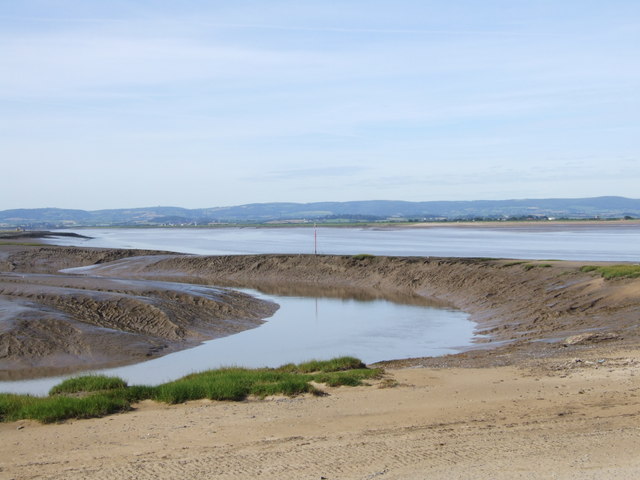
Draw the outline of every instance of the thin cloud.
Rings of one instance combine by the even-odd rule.
[[[400,29],[378,28],[357,28],[328,26],[312,27],[260,24],[244,24],[200,22],[198,24],[218,28],[261,30],[269,30],[301,32],[315,32],[338,33],[361,34],[425,35],[477,36],[481,35],[518,37],[561,36],[566,34],[559,33],[551,34],[547,33],[543,34],[532,32],[521,32],[513,30],[468,30],[446,29]]]
[[[307,178],[330,177],[347,177],[362,174],[371,169],[369,167],[355,166],[337,166],[333,167],[322,167],[299,169],[295,169],[276,171],[268,173],[267,176],[273,179],[300,179]]]

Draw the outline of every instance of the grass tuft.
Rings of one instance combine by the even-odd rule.
[[[357,254],[352,256],[353,259],[358,260],[363,260],[375,258],[375,256],[371,254],[361,253],[362,254]]]
[[[113,396],[98,394],[80,398],[63,396],[56,396],[43,398],[24,395],[11,395],[1,394],[0,399],[0,416],[3,421],[13,421],[23,419],[30,419],[37,420],[43,423],[50,423],[73,418],[77,419],[84,418],[99,417],[130,409],[130,403],[124,399]]]
[[[49,393],[50,395],[69,394],[110,390],[126,388],[128,383],[117,377],[111,377],[99,375],[90,375],[70,378],[53,387]]]
[[[586,266],[582,266],[580,269],[581,272],[589,272],[598,270],[599,267],[592,265],[584,265]]]
[[[148,386],[127,386],[125,381],[116,377],[96,376],[77,377],[66,380],[52,388],[48,397],[36,397],[28,395],[0,394],[0,421],[13,421],[23,419],[32,419],[47,423],[70,419],[97,417],[129,410],[132,404],[147,399],[174,404],[192,400],[207,399],[223,401],[241,401],[252,395],[261,398],[272,395],[294,396],[306,393],[319,394],[323,393],[310,382],[321,383],[331,386],[352,386],[361,385],[364,379],[379,378],[382,373],[381,369],[368,369],[362,361],[353,357],[340,357],[324,361],[315,360],[299,364],[287,364],[275,369],[265,368],[260,369],[224,368],[189,375],[177,380],[154,387]]]
[[[357,386],[362,385],[362,378],[357,377],[359,376],[344,374],[329,374],[325,373],[323,374],[319,374],[314,377],[314,380],[319,383],[323,383],[331,387],[344,386]]]
[[[552,266],[551,264],[545,263],[543,264],[525,264],[523,267],[525,271],[528,271],[534,268],[551,268]]]
[[[527,262],[521,261],[515,261],[507,263],[501,266],[504,268],[505,268],[513,266],[521,265]]]
[[[297,372],[301,373],[324,372],[334,372],[366,368],[366,365],[361,360],[354,357],[344,356],[324,361],[314,360],[299,364],[297,367]]]
[[[278,395],[295,396],[307,393],[317,394],[321,392],[311,385],[307,377],[297,376],[291,375],[279,381],[270,383],[258,383],[253,386],[251,394],[263,398],[272,395]]]
[[[249,373],[251,370],[236,368],[227,368],[218,370],[212,370],[190,375],[169,383],[158,386],[152,399],[159,401],[172,404],[185,402],[190,400],[207,399],[223,401],[238,401],[243,400],[251,393],[252,380]]]

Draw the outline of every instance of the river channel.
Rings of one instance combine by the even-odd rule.
[[[205,342],[199,346],[138,364],[106,370],[86,372],[120,376],[131,384],[153,385],[175,379],[190,373],[224,366],[275,367],[287,363],[349,355],[355,356],[368,363],[391,359],[441,355],[454,352],[471,344],[475,324],[469,320],[466,313],[457,310],[431,307],[426,304],[404,304],[381,300],[366,300],[266,295],[252,290],[241,290],[255,296],[276,302],[280,305],[278,311],[261,326],[234,335]],[[0,382],[0,392],[25,393],[44,395],[54,385],[75,374],[29,380]]]
[[[483,257],[529,259],[549,259],[599,261],[640,261],[640,223],[611,223],[603,222],[599,224],[547,224],[502,226],[497,228],[483,227],[458,227],[454,226],[421,228],[319,228],[314,231],[313,227],[277,228],[230,227],[220,228],[113,228],[64,230],[78,233],[92,238],[88,239],[61,237],[49,241],[56,244],[95,247],[150,249],[209,255],[280,253],[296,254],[301,253],[342,254],[350,255],[364,253],[379,255],[406,256]]]

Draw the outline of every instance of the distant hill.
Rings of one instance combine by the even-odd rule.
[[[640,217],[640,199],[609,196],[605,197],[566,199],[541,199],[415,202],[376,200],[369,201],[298,203],[263,203],[224,207],[189,209],[174,207],[156,207],[89,211],[51,208],[0,210],[0,227],[51,228],[82,226],[148,226],[171,225],[202,225],[224,223],[272,223],[283,222],[300,223],[314,221],[332,223],[390,221],[442,221],[472,219],[486,220],[505,219],[566,218],[570,219]]]

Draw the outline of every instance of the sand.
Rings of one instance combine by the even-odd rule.
[[[201,401],[173,407],[144,401],[131,412],[104,418],[43,425],[28,421],[0,424],[0,478],[134,478],[138,479],[209,478],[409,479],[470,478],[640,478],[640,356],[638,348],[640,320],[640,279],[604,281],[594,273],[579,272],[579,262],[524,262],[485,259],[383,258],[356,260],[350,257],[265,255],[240,257],[146,256],[103,262],[91,274],[123,276],[142,281],[175,280],[253,286],[275,291],[321,292],[332,296],[428,297],[463,308],[477,324],[485,339],[470,351],[445,357],[403,360],[386,364],[386,379],[361,387],[322,388],[329,394],[321,397],[274,398],[236,403]],[[54,272],[60,261],[65,266],[93,264],[101,254],[87,249],[65,249],[65,256],[53,247],[2,247],[0,269],[41,275]]]
[[[640,402],[637,352],[619,352],[614,356],[585,356],[580,363],[550,362],[545,368],[531,369],[512,367],[389,370],[388,375],[400,384],[392,388],[364,387],[327,389],[327,397],[276,398],[235,403],[200,401],[172,407],[145,401],[132,412],[99,419],[66,422],[58,425],[43,425],[25,421],[0,425],[1,478],[86,479],[100,478],[157,479],[248,479],[253,478],[276,479],[445,479],[466,478],[489,479],[550,478],[601,479],[637,478],[640,471]]]

